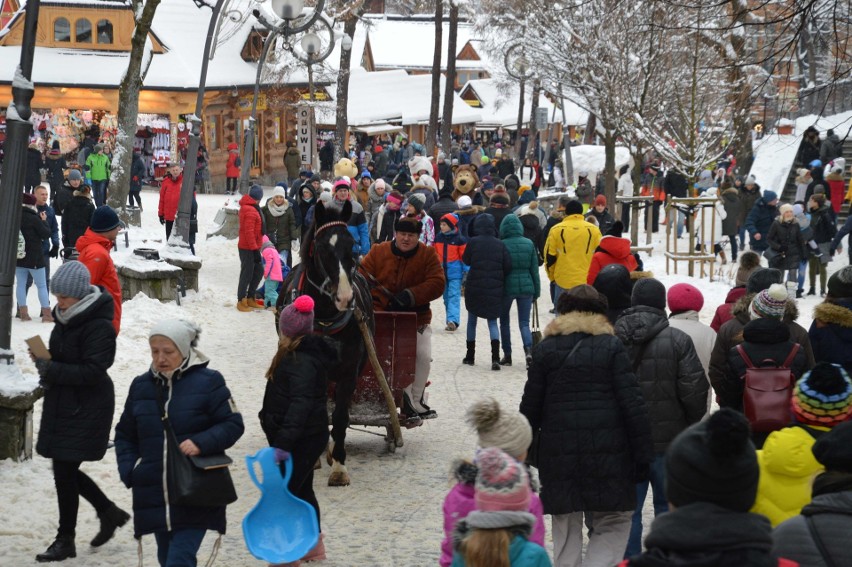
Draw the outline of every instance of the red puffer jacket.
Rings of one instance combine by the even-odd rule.
[[[263,224],[260,212],[257,206],[259,203],[248,195],[244,195],[240,201],[238,248],[245,250],[260,250],[262,245],[263,229]]]
[[[718,332],[722,325],[733,318],[732,310],[735,303],[746,294],[746,286],[739,286],[731,289],[728,293],[724,304],[718,306],[717,308],[710,326],[714,331]]]
[[[630,239],[607,236],[602,238],[598,247],[592,258],[587,277],[587,283],[592,286],[594,281],[601,269],[607,265],[614,263],[624,265],[629,272],[634,272],[639,265],[630,250]]]
[[[240,178],[240,167],[236,163],[237,158],[239,157],[239,153],[237,144],[232,142],[228,146],[229,155],[228,156],[228,160],[226,166],[226,178]]]
[[[175,179],[168,175],[164,177],[161,183],[158,211],[158,216],[165,218],[166,222],[175,220],[179,205],[182,180],[182,174]]]

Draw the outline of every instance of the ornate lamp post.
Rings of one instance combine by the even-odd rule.
[[[17,242],[21,215],[21,203],[28,141],[32,131],[30,104],[34,94],[34,86],[31,80],[36,34],[41,0],[27,0],[20,60],[12,85],[12,99],[7,111],[7,136],[5,144],[5,155],[0,182],[0,365],[14,366],[14,356],[11,350],[11,329]],[[11,398],[0,396],[0,459],[30,457],[32,437],[31,419],[33,402],[40,397],[41,389],[37,389]],[[17,369],[3,369],[0,373],[3,377],[18,373]]]

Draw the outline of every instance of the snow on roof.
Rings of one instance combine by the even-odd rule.
[[[198,8],[189,0],[162,0],[157,9],[151,30],[162,42],[168,51],[154,55],[145,82],[145,89],[198,89],[203,52],[211,11],[207,8]],[[129,53],[44,47],[37,47],[34,56],[33,80],[36,84],[64,86],[82,85],[96,87],[117,87],[128,65]],[[242,59],[241,50],[256,20],[249,14],[256,4],[251,0],[233,0],[230,10],[248,15],[238,22],[225,18],[221,27],[218,47],[208,69],[207,88],[225,88],[254,85],[257,65]],[[20,46],[0,46],[0,83],[10,83],[20,58]],[[289,84],[303,84],[307,82],[306,69],[300,66],[288,79]],[[87,0],[62,0],[57,3],[73,3],[79,5],[104,4]],[[110,1],[109,6],[122,6],[122,2]]]
[[[405,70],[397,70],[370,72],[360,68],[351,70],[347,111],[349,124],[355,127],[377,125],[391,121],[408,125],[428,122],[431,98],[431,74],[417,75],[409,75]],[[452,124],[476,123],[481,119],[481,113],[468,105],[454,92],[453,115]],[[334,116],[333,108],[323,107],[317,114],[317,122],[321,124],[331,124]],[[439,104],[443,104],[443,97],[445,78],[441,76],[441,100]]]
[[[434,22],[375,18],[368,18],[368,36],[374,64],[376,69],[418,69],[431,70],[435,43],[435,29]],[[457,55],[473,37],[473,28],[470,24],[460,23],[458,27],[457,46]],[[456,64],[458,70],[478,69],[485,70],[485,61],[457,60]],[[445,22],[442,37],[442,69],[446,69],[446,57],[448,37],[448,24]]]
[[[471,89],[481,103],[479,110],[483,117],[479,123],[482,127],[511,127],[517,125],[518,109],[520,98],[520,90],[517,84],[506,84],[495,79],[471,80],[462,88],[461,92]],[[566,117],[569,125],[585,125],[587,120],[587,113],[566,99]],[[525,91],[524,118],[525,123],[530,120],[532,96],[531,90],[528,85]],[[548,123],[553,115],[553,104],[542,93],[539,97],[539,107],[548,108]],[[561,112],[557,111],[555,122],[561,122]]]

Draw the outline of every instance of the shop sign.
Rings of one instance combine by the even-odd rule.
[[[329,97],[325,91],[319,90],[321,91],[315,91],[314,95],[313,100],[318,101],[324,101],[329,100]],[[301,94],[301,99],[306,100],[311,100],[310,92],[306,92]]]
[[[297,143],[297,148],[301,158],[302,166],[313,165],[313,151],[314,129],[312,108],[307,106],[301,106],[296,109]]]
[[[237,109],[242,112],[251,112],[252,104],[254,98],[253,94],[241,96],[237,101]],[[259,93],[257,100],[257,111],[263,111],[267,110],[267,99],[265,93]]]

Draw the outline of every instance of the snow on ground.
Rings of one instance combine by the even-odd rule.
[[[446,333],[442,301],[433,302],[433,365],[430,403],[439,413],[439,418],[403,433],[405,445],[394,454],[386,453],[383,438],[359,431],[350,431],[347,436],[348,462],[353,484],[345,488],[327,488],[328,467],[318,472],[315,484],[323,515],[322,520],[329,560],[322,564],[331,567],[356,566],[424,566],[437,564],[442,536],[442,500],[450,486],[449,469],[453,458],[473,455],[475,439],[464,422],[464,410],[479,396],[493,396],[509,407],[517,407],[526,378],[522,363],[495,373],[490,370],[485,324],[478,326],[479,347],[476,367],[461,365],[465,347],[465,332]],[[149,367],[147,332],[161,318],[186,317],[197,321],[204,330],[198,348],[212,358],[211,366],[223,372],[246,422],[245,436],[229,451],[236,463],[232,470],[240,499],[228,509],[228,530],[216,564],[234,567],[263,565],[247,552],[241,536],[241,521],[260,495],[249,480],[242,457],[267,445],[257,420],[264,389],[264,374],[276,347],[270,312],[240,313],[235,308],[238,265],[236,243],[220,237],[204,240],[213,218],[228,196],[198,195],[200,232],[196,252],[204,261],[198,294],[190,291],[180,307],[139,296],[125,303],[116,361],[110,372],[116,386],[116,421],[120,414],[130,381]],[[0,533],[4,550],[1,565],[26,565],[53,540],[57,524],[57,507],[49,461],[37,455],[28,463],[0,462]],[[137,548],[130,526],[121,529],[113,540],[98,550],[86,544],[97,531],[97,520],[91,507],[81,502],[77,532],[78,557],[62,565],[94,567],[137,564]],[[724,283],[693,280],[683,275],[666,275],[661,233],[655,237],[656,251],[644,264],[668,286],[678,282],[693,282],[707,298],[700,317],[708,324],[729,288]],[[126,249],[122,240],[116,256],[127,256],[134,246],[162,247],[163,229],[156,219],[156,194],[147,190],[143,192],[143,229],[131,228],[131,249]],[[131,510],[131,493],[119,482],[113,450],[102,461],[81,467],[123,508]],[[47,343],[51,328],[37,319],[25,324],[15,319],[11,343],[24,376],[34,377],[35,371],[26,354],[24,339],[39,333]],[[807,328],[818,297],[800,301],[801,324]],[[144,537],[144,565],[156,565],[153,537]],[[215,538],[208,534],[200,552],[201,561],[206,561]],[[516,327],[513,331],[513,348],[517,359],[522,360],[520,339]],[[549,299],[542,299],[542,325],[551,320]],[[35,407],[35,430],[38,435],[41,401]],[[29,306],[37,305],[35,290],[30,290]],[[650,524],[650,513],[646,505],[646,526]],[[372,428],[370,432],[384,434],[384,430]]]

